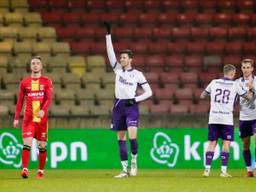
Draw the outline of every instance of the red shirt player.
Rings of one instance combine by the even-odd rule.
[[[43,178],[43,170],[45,165],[46,159],[46,145],[48,130],[48,116],[47,111],[51,103],[52,95],[52,82],[46,77],[41,74],[43,69],[41,58],[38,56],[32,59],[30,64],[31,72],[31,76],[25,77],[20,83],[19,95],[18,100],[16,107],[15,120],[14,118],[13,126],[17,129],[19,122],[19,118],[22,108],[25,96],[25,109],[23,122],[22,127],[23,148],[22,153],[22,165],[23,169],[20,175],[24,178],[28,178],[28,164],[30,156],[30,151],[32,144],[32,139],[35,138],[37,139],[39,151],[39,161],[38,178]]]

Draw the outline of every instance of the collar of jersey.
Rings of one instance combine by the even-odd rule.
[[[127,70],[123,69],[124,73],[125,71],[130,72],[134,70],[135,69],[131,68]]]
[[[36,80],[40,79],[41,75],[40,77],[32,77],[30,76],[32,80]]]
[[[242,82],[246,81],[245,80],[243,76],[241,78]],[[252,77],[253,81],[255,77],[253,74]]]
[[[233,80],[226,77],[221,78],[224,80],[227,80],[231,81]]]

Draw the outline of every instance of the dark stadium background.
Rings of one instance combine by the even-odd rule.
[[[235,140],[232,144],[230,156],[229,173],[233,174],[233,179],[220,178],[220,157],[213,161],[213,169],[209,178],[203,178],[203,155],[206,149],[209,100],[199,100],[200,93],[211,80],[222,76],[222,68],[224,64],[234,64],[238,69],[237,78],[240,74],[240,61],[245,58],[256,59],[256,0],[0,0],[0,174],[0,191],[69,191],[130,191],[192,192],[205,191],[209,192],[224,191],[255,191],[255,178],[245,178],[245,170],[242,155],[242,146],[237,127],[235,130]],[[110,131],[111,113],[114,96],[114,83],[115,77],[107,58],[105,44],[105,29],[102,21],[111,21],[114,47],[117,55],[119,50],[129,48],[133,50],[135,55],[132,66],[144,73],[153,90],[153,96],[140,104],[140,127],[138,131],[139,150],[138,157],[138,177],[130,177],[121,181],[113,178],[120,170],[116,133]],[[13,121],[17,99],[19,82],[25,76],[30,74],[29,67],[31,58],[37,55],[43,56],[44,74],[52,79],[54,86],[53,102],[49,112],[49,140],[47,146],[48,154],[44,180],[37,181],[35,170],[38,166],[36,142],[33,145],[30,166],[30,176],[26,182],[20,178],[21,154],[22,144],[21,129],[13,129]],[[235,107],[235,128],[237,126],[239,107]],[[220,152],[220,144],[216,151]]]
[[[22,77],[29,74],[29,59],[35,55],[42,55],[44,64],[44,74],[50,77],[54,83],[54,93],[53,104],[50,110],[50,127],[108,127],[113,100],[114,76],[106,57],[105,42],[105,30],[102,23],[105,19],[113,24],[114,47],[117,53],[119,49],[130,48],[136,53],[132,66],[144,72],[154,92],[154,96],[145,102],[141,103],[141,127],[205,127],[207,123],[208,101],[199,100],[199,94],[211,79],[221,76],[221,71],[223,64],[230,63],[238,67],[242,58],[250,58],[255,59],[256,45],[256,24],[256,2],[252,0],[224,0],[220,1],[206,0],[184,0],[180,1],[166,0],[158,1],[146,0],[7,0],[1,0],[0,5],[0,120],[0,127],[11,127],[17,99],[18,83]]]

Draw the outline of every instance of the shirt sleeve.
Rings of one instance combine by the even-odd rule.
[[[106,36],[106,41],[107,53],[109,61],[114,71],[116,72],[116,70],[121,69],[121,66],[117,61],[113,46],[112,41],[111,35],[109,34],[107,35]]]
[[[208,83],[208,85],[204,91],[208,94],[212,93],[211,92],[211,89],[213,82],[212,80],[209,85]]]
[[[18,97],[18,100],[16,105],[15,118],[13,119],[18,120],[19,120],[21,111],[23,106],[23,104],[25,93],[25,88],[23,84],[23,81],[20,82]]]
[[[141,72],[140,75],[138,83],[143,89],[144,91],[144,93],[140,95],[135,97],[135,101],[138,102],[140,102],[147,99],[148,98],[152,96],[152,90],[147,81],[145,77]]]
[[[52,100],[53,89],[52,82],[50,79],[48,82],[47,88],[46,86],[45,97],[46,99],[41,109],[42,110],[46,113],[46,112],[51,104]]]

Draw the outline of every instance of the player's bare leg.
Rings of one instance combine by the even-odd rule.
[[[250,143],[251,139],[250,141],[250,136],[246,137],[244,137],[242,138],[243,150],[243,156],[246,166],[247,173],[246,174],[247,177],[253,177],[253,173],[251,169],[251,158]]]
[[[123,169],[120,174],[116,175],[115,178],[124,178],[129,176],[128,171],[128,158],[126,142],[126,131],[118,131],[117,134],[119,144],[120,156],[122,167]]]
[[[208,177],[210,175],[211,163],[214,155],[214,151],[217,143],[217,141],[209,141],[208,147],[207,151],[205,155],[205,169],[203,175],[204,177]]]
[[[229,158],[229,154],[230,142],[229,140],[223,140],[223,146],[221,156],[221,172],[220,176],[223,177],[232,177],[231,175],[227,173],[227,167]]]
[[[24,178],[28,178],[28,165],[30,157],[30,152],[32,144],[32,139],[34,138],[30,137],[27,137],[29,138],[23,138],[23,143],[22,158],[22,168],[23,168],[21,172],[21,176]]]
[[[39,168],[37,174],[37,178],[42,179],[44,174],[44,169],[46,161],[47,154],[46,147],[46,142],[44,141],[38,141],[39,156],[38,160],[39,158]]]
[[[131,151],[131,157],[132,155],[131,162],[131,168],[130,175],[132,176],[136,176],[137,174],[137,153],[138,149],[137,136],[137,127],[128,127],[128,132],[130,141]]]

